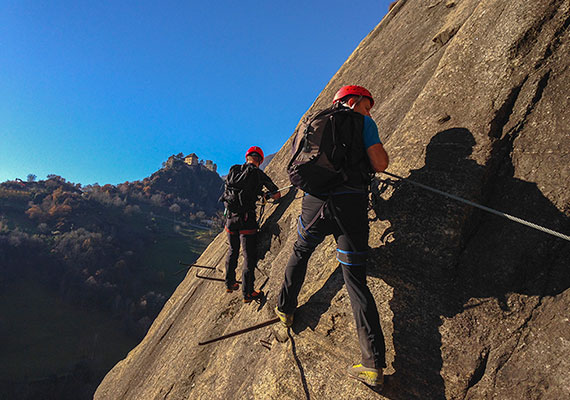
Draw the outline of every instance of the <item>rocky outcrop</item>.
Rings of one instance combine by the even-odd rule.
[[[158,193],[162,194],[167,198],[175,199],[176,198],[184,199],[185,203],[180,204],[185,211],[191,210],[193,213],[198,210],[202,210],[211,215],[223,208],[223,205],[218,200],[223,191],[224,182],[216,172],[213,164],[211,160],[207,160],[205,165],[196,163],[191,165],[182,158],[173,155],[167,161],[164,167],[154,173],[143,181],[149,195]],[[198,158],[190,158],[186,161],[193,161]],[[189,208],[186,204],[194,204]]]
[[[275,155],[275,153],[272,154],[268,155],[264,157],[264,159],[260,166],[260,169],[264,170],[269,164]]]
[[[244,305],[236,294],[226,295],[218,283],[197,279],[192,270],[168,302],[142,342],[109,373],[96,392],[95,399],[321,399],[338,398],[383,399],[558,399],[570,397],[569,247],[568,242],[400,182],[386,182],[376,187],[371,212],[369,284],[377,302],[386,339],[389,366],[384,390],[380,394],[345,377],[345,368],[360,357],[348,299],[338,264],[333,260],[334,242],[330,237],[317,250],[309,264],[309,270],[289,341],[276,343],[269,327],[202,347],[196,342],[270,319],[285,267],[296,235],[296,218],[300,208],[299,193],[289,192],[280,204],[269,208],[260,235],[258,284],[268,293],[266,305]],[[341,85],[355,83],[366,86],[377,98],[372,114],[391,158],[391,172],[569,234],[570,230],[569,158],[570,54],[570,6],[567,0],[526,1],[462,0],[447,1],[399,0],[373,31],[360,44],[315,101],[311,109],[325,107]],[[227,245],[223,235],[218,236],[198,261],[218,268],[209,275],[221,277]],[[265,171],[282,187],[288,184],[285,172],[290,146],[290,138]]]

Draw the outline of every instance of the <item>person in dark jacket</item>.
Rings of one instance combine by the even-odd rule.
[[[245,153],[246,163],[242,165],[238,164],[231,167],[226,180],[224,192],[222,196],[226,209],[226,218],[225,229],[227,233],[228,241],[230,247],[227,255],[225,281],[228,294],[239,289],[239,285],[236,281],[236,270],[241,243],[244,250],[244,264],[242,274],[242,291],[245,304],[262,298],[264,292],[254,290],[255,270],[257,263],[257,233],[259,228],[256,217],[256,202],[263,193],[263,187],[270,193],[266,196],[277,200],[282,196],[273,182],[259,167],[264,158],[263,151],[258,146],[253,146]]]
[[[348,181],[326,193],[320,194],[306,194],[303,198],[302,209],[298,225],[298,236],[285,271],[285,275],[275,311],[284,326],[288,327],[292,325],[298,296],[305,278],[308,260],[318,244],[322,242],[327,235],[333,234],[337,243],[337,259],[342,266],[343,277],[350,298],[361,350],[361,363],[350,367],[348,371],[350,376],[372,386],[380,386],[383,382],[383,370],[386,366],[384,339],[375,302],[366,282],[366,260],[368,248],[368,198],[369,176],[370,171],[380,172],[386,169],[389,161],[388,156],[379,138],[377,126],[370,116],[370,110],[375,102],[368,90],[360,86],[343,86],[335,95],[333,102],[337,107],[347,107],[360,114],[355,116],[357,123],[351,126],[359,132],[352,132],[352,146],[364,162],[350,167],[346,172],[349,177]]]

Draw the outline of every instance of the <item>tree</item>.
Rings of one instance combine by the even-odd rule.
[[[44,211],[39,207],[41,206],[33,204],[25,213],[26,213],[30,219],[42,219],[44,216]]]
[[[65,179],[58,175],[54,174],[48,174],[47,177],[48,180],[53,180],[61,183],[65,183],[66,181]]]
[[[141,211],[140,207],[137,205],[126,205],[125,210],[124,208],[124,213],[128,215],[131,215],[135,213],[140,213]]]
[[[152,195],[150,200],[151,200],[152,203],[157,206],[162,206],[164,200],[164,196],[161,196],[163,195],[157,193],[157,194]]]
[[[27,181],[30,182],[35,182],[35,181],[37,177],[35,174],[28,174],[27,177]]]

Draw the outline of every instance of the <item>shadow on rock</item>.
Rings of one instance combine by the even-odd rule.
[[[291,342],[291,347],[294,359],[299,370],[301,381],[305,395],[307,400],[310,400],[310,392],[309,392],[305,374],[304,369],[297,354],[296,347],[296,345],[293,337],[289,331],[287,333]]]
[[[385,244],[371,250],[368,274],[382,279],[395,290],[390,305],[393,314],[395,359],[393,366],[396,372],[389,378],[383,394],[392,399],[422,398],[445,399],[445,387],[441,372],[443,363],[441,355],[442,340],[439,330],[443,316],[452,317],[464,311],[464,306],[470,298],[495,298],[504,310],[508,309],[506,299],[512,292],[526,295],[553,296],[569,288],[570,275],[564,272],[569,246],[562,240],[432,193],[400,181],[393,187],[391,195],[386,201],[376,196],[374,209],[378,217],[391,223],[390,230],[384,234]],[[563,232],[568,230],[568,218],[545,198],[535,184],[514,178],[512,162],[509,156],[512,144],[508,139],[496,142],[489,166],[485,169],[469,158],[475,142],[471,133],[462,127],[443,131],[434,136],[427,148],[425,166],[411,172],[409,179],[462,197]]]
[[[383,235],[384,244],[369,251],[368,275],[382,279],[394,289],[390,306],[393,313],[395,359],[393,365],[396,373],[386,377],[382,395],[394,400],[414,398],[445,399],[445,385],[441,374],[443,363],[441,352],[442,340],[439,330],[443,317],[452,317],[475,305],[466,305],[471,298],[483,298],[482,302],[497,301],[504,311],[509,309],[506,299],[512,293],[534,296],[555,296],[570,287],[570,277],[565,268],[570,255],[569,247],[565,241],[419,188],[404,182],[390,182],[392,192],[388,199],[373,195],[374,211],[379,219],[390,221],[391,226]],[[512,142],[508,138],[495,143],[489,166],[483,168],[470,158],[475,141],[471,133],[466,128],[454,128],[440,132],[432,138],[426,150],[425,167],[411,171],[409,179],[566,233],[569,227],[569,218],[544,197],[535,184],[514,178],[511,158]],[[340,264],[319,290],[296,311],[293,331],[298,334],[308,327],[314,330],[344,283]]]
[[[285,241],[281,237],[282,232],[280,227],[277,223],[294,200],[296,200],[297,189],[293,188],[284,196],[280,198],[277,208],[273,211],[261,225],[258,235],[258,259],[264,259],[266,254],[271,249],[271,243],[273,238],[277,238],[280,243]]]
[[[331,305],[331,301],[344,285],[340,263],[320,289],[316,292],[302,305],[295,311],[295,322],[291,329],[297,334],[302,332],[307,328],[315,330],[320,320],[321,316],[327,312]]]

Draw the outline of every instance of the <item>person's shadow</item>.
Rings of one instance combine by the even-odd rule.
[[[266,254],[271,248],[271,243],[274,238],[278,240],[281,244],[281,236],[282,232],[278,222],[292,202],[297,199],[297,188],[292,188],[278,200],[276,208],[272,211],[270,215],[266,216],[265,215],[260,218],[260,227],[258,235],[258,242],[257,247],[258,259],[260,260],[264,259]]]
[[[452,317],[466,310],[469,299],[482,298],[494,300],[504,310],[508,310],[506,299],[510,293],[544,296],[557,295],[570,286],[570,275],[565,271],[570,246],[565,241],[403,182],[397,182],[387,200],[374,195],[376,215],[392,225],[384,235],[384,245],[371,249],[368,274],[382,279],[395,290],[390,305],[393,313],[394,375],[388,377],[383,394],[392,399],[426,398],[445,399],[445,387],[441,372],[443,364],[441,352],[442,344],[439,328],[443,317]],[[454,128],[437,133],[427,146],[425,166],[410,173],[409,179],[563,232],[568,232],[569,219],[544,197],[535,184],[514,178],[511,158],[512,143],[508,138],[495,143],[488,166],[484,168],[468,158],[476,141],[466,128]],[[469,386],[476,384],[483,371],[473,373]],[[480,188],[487,188],[483,194]]]
[[[512,293],[552,297],[570,287],[570,275],[566,271],[570,248],[565,241],[406,183],[391,181],[385,194],[373,191],[374,208],[377,218],[390,221],[390,227],[382,235],[383,244],[370,250],[367,275],[383,279],[394,290],[390,305],[393,315],[394,374],[386,377],[383,395],[391,399],[445,399],[445,384],[441,374],[443,364],[441,351],[442,341],[439,329],[443,317],[452,317],[472,306],[465,306],[471,298],[479,298],[497,302],[502,309],[508,310],[506,298]],[[507,139],[496,142],[489,165],[484,167],[469,159],[475,142],[471,133],[466,128],[454,128],[440,132],[434,136],[427,147],[424,167],[412,171],[408,179],[529,220],[564,233],[569,232],[569,218],[558,210],[538,189],[536,184],[513,178],[513,167],[509,156],[513,144]],[[339,266],[327,281],[296,313],[295,333],[308,327],[315,328],[321,317],[330,307],[330,302],[344,284]],[[469,386],[475,385],[482,375],[480,371],[473,373]]]

